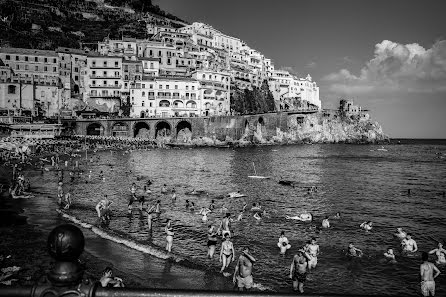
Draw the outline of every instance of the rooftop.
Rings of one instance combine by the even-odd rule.
[[[57,57],[57,53],[55,51],[45,50],[30,49],[20,48],[0,47],[0,53],[6,53],[23,55],[27,55],[44,56]]]

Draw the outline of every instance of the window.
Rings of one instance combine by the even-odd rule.
[[[115,67],[119,67],[119,62],[117,61],[115,61]]]
[[[19,56],[16,56],[16,60],[19,61]]]
[[[94,79],[92,82],[93,87],[94,86],[96,85],[96,81]]]
[[[103,76],[106,77],[107,77],[107,71],[103,71]]]
[[[103,64],[104,67],[107,67],[107,61],[104,61]]]
[[[92,61],[92,66],[95,67],[96,65],[96,61]]]
[[[153,84],[150,84],[149,87],[151,89],[153,89]]]
[[[20,70],[20,65],[16,65],[16,70]]]
[[[189,90],[189,86],[187,84],[186,86],[186,90]]]
[[[167,64],[170,65],[171,65],[171,59],[169,57],[167,60]]]
[[[103,85],[106,86],[107,85],[107,81],[103,81]]]
[[[152,107],[152,102],[151,103],[150,101],[149,106]]]
[[[169,89],[169,85],[166,85],[166,89]]]
[[[119,82],[117,81],[115,81],[115,86],[118,86]]]
[[[161,85],[159,85],[159,89],[163,89],[163,86]]]
[[[79,68],[77,67],[75,67],[74,70],[74,72],[79,72]]]
[[[47,66],[44,66],[44,71],[47,71]]]
[[[44,58],[44,62],[47,63],[48,61],[48,59],[46,58]]]
[[[8,94],[15,94],[16,92],[16,86],[12,85],[8,85]]]
[[[5,58],[6,60],[10,60],[10,55],[6,55]]]
[[[29,70],[29,65],[25,65],[25,70]]]
[[[128,72],[129,70],[129,69],[128,65],[124,65],[124,71]]]
[[[162,57],[162,53],[163,52],[159,51],[158,56],[161,57]]]
[[[53,72],[56,72],[57,71],[57,67],[53,67]]]
[[[192,86],[192,90],[195,90],[195,86]]]
[[[143,90],[142,95],[142,97],[145,97],[145,92]]]
[[[45,92],[43,91],[41,91],[41,98],[45,98]]]
[[[28,59],[28,56],[25,56],[25,61],[28,61],[29,57]]]
[[[149,52],[149,56],[153,56],[153,51],[151,49]]]
[[[175,89],[178,89],[178,85],[175,85]]]
[[[75,81],[78,81],[79,79],[79,77],[77,76],[75,76]]]
[[[152,61],[150,64],[150,69],[153,69],[154,67],[154,63]]]
[[[145,102],[143,100],[142,102],[142,107],[146,106],[145,105]]]
[[[202,78],[205,79],[205,74],[204,75],[203,73]]]

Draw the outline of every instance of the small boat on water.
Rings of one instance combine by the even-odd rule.
[[[230,193],[229,193],[226,195],[230,198],[237,198],[246,197],[246,195],[239,192],[232,192]]]
[[[253,161],[253,164],[255,175],[251,176],[247,176],[250,178],[261,179],[268,179],[271,177],[263,176],[259,176],[257,175],[255,165]]]

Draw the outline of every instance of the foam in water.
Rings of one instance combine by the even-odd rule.
[[[75,217],[66,213],[59,209],[56,209],[57,212],[62,215],[62,217],[74,223],[92,231],[94,233],[102,238],[118,243],[122,244],[128,247],[153,256],[163,259],[172,259],[178,262],[184,259],[167,253],[150,246],[141,244],[130,240],[119,237],[113,234],[95,226],[91,224],[83,222]]]

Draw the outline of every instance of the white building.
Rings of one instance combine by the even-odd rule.
[[[137,82],[131,86],[130,90],[131,106],[131,117],[162,117],[185,116],[199,116],[202,112],[202,102],[200,94],[200,84],[196,79],[179,77],[173,78],[162,78],[144,77],[141,82]]]

